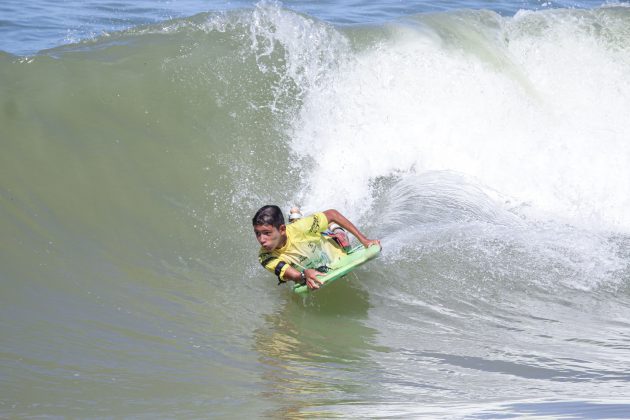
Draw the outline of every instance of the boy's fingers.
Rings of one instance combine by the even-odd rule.
[[[323,286],[323,281],[318,278],[317,276],[325,275],[323,274],[325,273],[317,272],[316,273],[313,277],[308,279],[307,284],[311,289],[318,289],[322,284]]]

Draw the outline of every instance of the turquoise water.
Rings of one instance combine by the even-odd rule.
[[[223,12],[254,7],[259,2],[248,0],[161,0],[128,2],[122,1],[67,0],[60,2],[41,0],[26,2],[7,0],[0,7],[0,50],[21,55],[30,55],[42,50],[87,39],[97,38],[114,32],[148,24],[153,24],[179,18],[185,18],[204,12]],[[383,23],[417,13],[440,12],[462,9],[484,9],[511,16],[521,10],[541,10],[555,8],[594,8],[610,2],[594,1],[552,1],[532,0],[510,1],[446,1],[434,2],[423,0],[391,2],[362,2],[346,0],[312,2],[304,1],[268,2],[333,24],[347,25]],[[617,4],[627,4],[626,0]]]
[[[2,4],[0,77],[0,417],[295,418],[628,418],[630,411],[630,217],[627,212],[630,171],[630,9],[625,5],[538,3],[334,3],[142,3],[35,3],[23,10],[10,3]],[[266,203],[301,206],[306,212],[336,207],[384,245],[382,256],[336,284],[301,300],[256,263],[257,245],[249,223],[256,209]]]

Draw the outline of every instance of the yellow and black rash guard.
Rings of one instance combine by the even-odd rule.
[[[324,213],[320,212],[300,219],[286,226],[287,241],[283,247],[270,252],[261,247],[259,254],[259,261],[266,269],[278,275],[279,279],[284,280],[284,275],[289,265],[300,271],[309,268],[316,268],[329,264],[344,255],[344,251],[337,245],[335,241],[323,236],[322,232],[326,231],[329,223]],[[276,269],[280,262],[286,263],[277,274]]]

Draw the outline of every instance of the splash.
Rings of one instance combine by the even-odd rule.
[[[630,217],[625,209],[630,205],[630,146],[627,141],[630,130],[626,110],[630,108],[630,57],[628,32],[622,29],[630,19],[627,8],[604,8],[592,11],[561,11],[523,12],[507,19],[489,11],[415,17],[407,22],[390,25],[382,39],[341,62],[336,70],[326,71],[326,82],[310,86],[300,113],[292,128],[292,149],[313,161],[304,195],[307,206],[318,207],[325,203],[350,208],[356,214],[363,214],[373,200],[373,180],[397,173],[418,173],[447,170],[462,174],[524,209],[529,217],[552,218],[592,228],[630,232]]]

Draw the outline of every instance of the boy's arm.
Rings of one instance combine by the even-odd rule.
[[[380,248],[380,240],[369,239],[362,233],[344,216],[335,209],[330,209],[323,212],[327,219],[329,224],[335,222],[354,236],[366,247],[373,245],[378,245]]]
[[[302,273],[285,262],[267,253],[261,253],[259,256],[259,260],[265,269],[266,269],[277,276],[284,281],[293,281],[296,283],[301,283],[305,281],[309,289],[318,289],[323,282],[316,277],[325,274],[313,269],[308,269],[304,270],[305,277],[302,279]],[[278,265],[282,262],[282,266]]]
[[[313,269],[304,269],[304,278],[302,278],[302,273],[298,270],[292,267],[288,267],[284,274],[283,278],[285,281],[290,280],[294,281],[297,284],[301,284],[304,280],[309,289],[318,289],[323,282],[316,277],[325,274]]]

